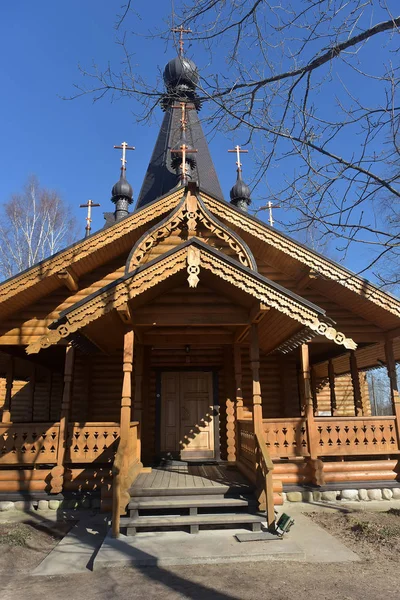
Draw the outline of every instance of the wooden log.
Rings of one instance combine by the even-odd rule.
[[[332,472],[328,474],[325,474],[325,482],[334,482],[361,481],[395,481],[397,477],[397,473],[388,471],[355,471],[351,472]]]
[[[250,363],[252,375],[252,393],[253,415],[253,420],[254,432],[260,433],[261,436],[264,436],[263,429],[262,401],[259,368],[260,369],[259,345],[258,334],[258,328],[257,324],[252,324],[250,327]]]
[[[323,485],[324,481],[323,472],[323,462],[318,460],[318,449],[317,432],[314,417],[314,408],[311,390],[310,373],[310,368],[309,347],[306,343],[301,345],[301,366],[302,374],[301,381],[303,390],[304,406],[304,412],[306,419],[306,424],[309,452],[310,456],[309,461],[310,467],[312,474],[312,481],[317,485]]]
[[[344,461],[326,462],[324,465],[324,469],[325,473],[336,472],[370,471],[391,471],[396,469],[398,462],[397,460],[387,460],[365,461],[360,461]]]
[[[138,452],[140,458],[141,456],[141,440],[142,434],[143,412],[143,402],[142,398],[143,394],[143,375],[144,353],[144,348],[142,344],[137,344],[135,352],[135,391],[134,395],[133,420],[134,420],[139,422],[138,431]]]
[[[41,481],[46,479],[52,470],[48,469],[25,469],[23,470],[15,469],[5,470],[0,470],[0,482],[5,481]]]

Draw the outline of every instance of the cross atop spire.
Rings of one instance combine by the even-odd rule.
[[[174,33],[179,33],[179,56],[181,57],[183,56],[184,44],[184,34],[187,33],[192,33],[192,29],[185,29],[182,24],[180,27],[174,27],[170,30]]]
[[[236,145],[234,149],[230,150],[227,151],[230,153],[236,153],[237,157],[237,162],[236,162],[238,170],[239,171],[243,170],[242,169],[242,164],[240,160],[240,154],[243,153],[248,153],[248,150],[244,150],[238,145]]]
[[[171,151],[172,154],[182,154],[181,169],[181,173],[180,177],[183,185],[187,185],[187,165],[186,167],[187,159],[187,154],[197,153],[197,150],[189,146],[186,141],[186,127],[187,123],[186,112],[186,103],[181,101],[178,105],[173,106],[174,109],[181,109],[181,117],[180,121],[181,127],[181,137],[178,148],[173,148]]]
[[[129,146],[127,142],[122,142],[122,144],[118,146],[114,144],[114,149],[122,149],[122,153],[121,162],[122,163],[121,170],[125,171],[126,170],[126,166],[125,166],[127,162],[126,157],[126,151],[129,150],[135,150],[135,147],[131,146]]]
[[[82,204],[81,203],[80,208],[87,208],[86,224],[85,231],[85,237],[87,237],[90,235],[92,218],[91,220],[91,211],[92,207],[100,207],[100,203],[95,203],[90,199],[89,199],[86,204]]]

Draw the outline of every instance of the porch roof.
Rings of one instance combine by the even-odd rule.
[[[204,270],[213,277],[224,281],[227,287],[232,286],[296,322],[296,342],[301,343],[301,338],[310,338],[316,335],[322,335],[347,348],[355,348],[356,344],[333,328],[334,321],[327,316],[324,310],[289,290],[243,265],[209,245],[194,237],[97,291],[61,313],[60,318],[51,325],[48,335],[42,336],[39,342],[32,343],[27,349],[27,353],[35,353],[41,349],[57,343],[63,338],[67,338],[82,328],[113,310],[123,306],[148,290],[164,282],[172,276],[188,269],[190,279],[191,255],[195,253],[196,264],[200,271]]]

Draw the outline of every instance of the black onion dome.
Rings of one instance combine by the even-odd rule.
[[[124,172],[123,172],[118,182],[113,186],[112,191],[112,199],[111,197],[112,202],[116,203],[119,199],[123,198],[128,200],[129,204],[133,202],[133,190],[131,186],[127,180],[126,180]]]
[[[178,56],[168,62],[164,70],[163,78],[167,88],[184,87],[194,90],[199,81],[199,75],[197,67],[194,62],[187,58],[182,56]]]
[[[232,188],[230,192],[231,203],[236,205],[240,202],[245,202],[248,204],[252,203],[250,198],[251,194],[249,186],[243,181],[241,176],[241,172],[242,171],[238,170],[237,180],[235,184]]]

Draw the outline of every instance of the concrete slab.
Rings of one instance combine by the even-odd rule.
[[[91,518],[82,520],[73,527],[69,532],[34,570],[31,574],[37,576],[60,575],[85,572],[92,568],[94,556],[104,540],[108,527],[107,519],[102,515],[97,515]]]
[[[241,545],[235,538],[235,534],[248,533],[247,529],[236,530],[205,530],[193,535],[183,532],[161,532],[139,533],[135,536],[129,537],[122,535],[116,540],[108,534],[94,560],[94,570],[126,565],[138,566],[185,565],[219,563],[246,562],[254,562],[272,560],[299,560],[304,559],[304,551],[291,539],[286,539],[278,543],[274,541],[250,542]]]

